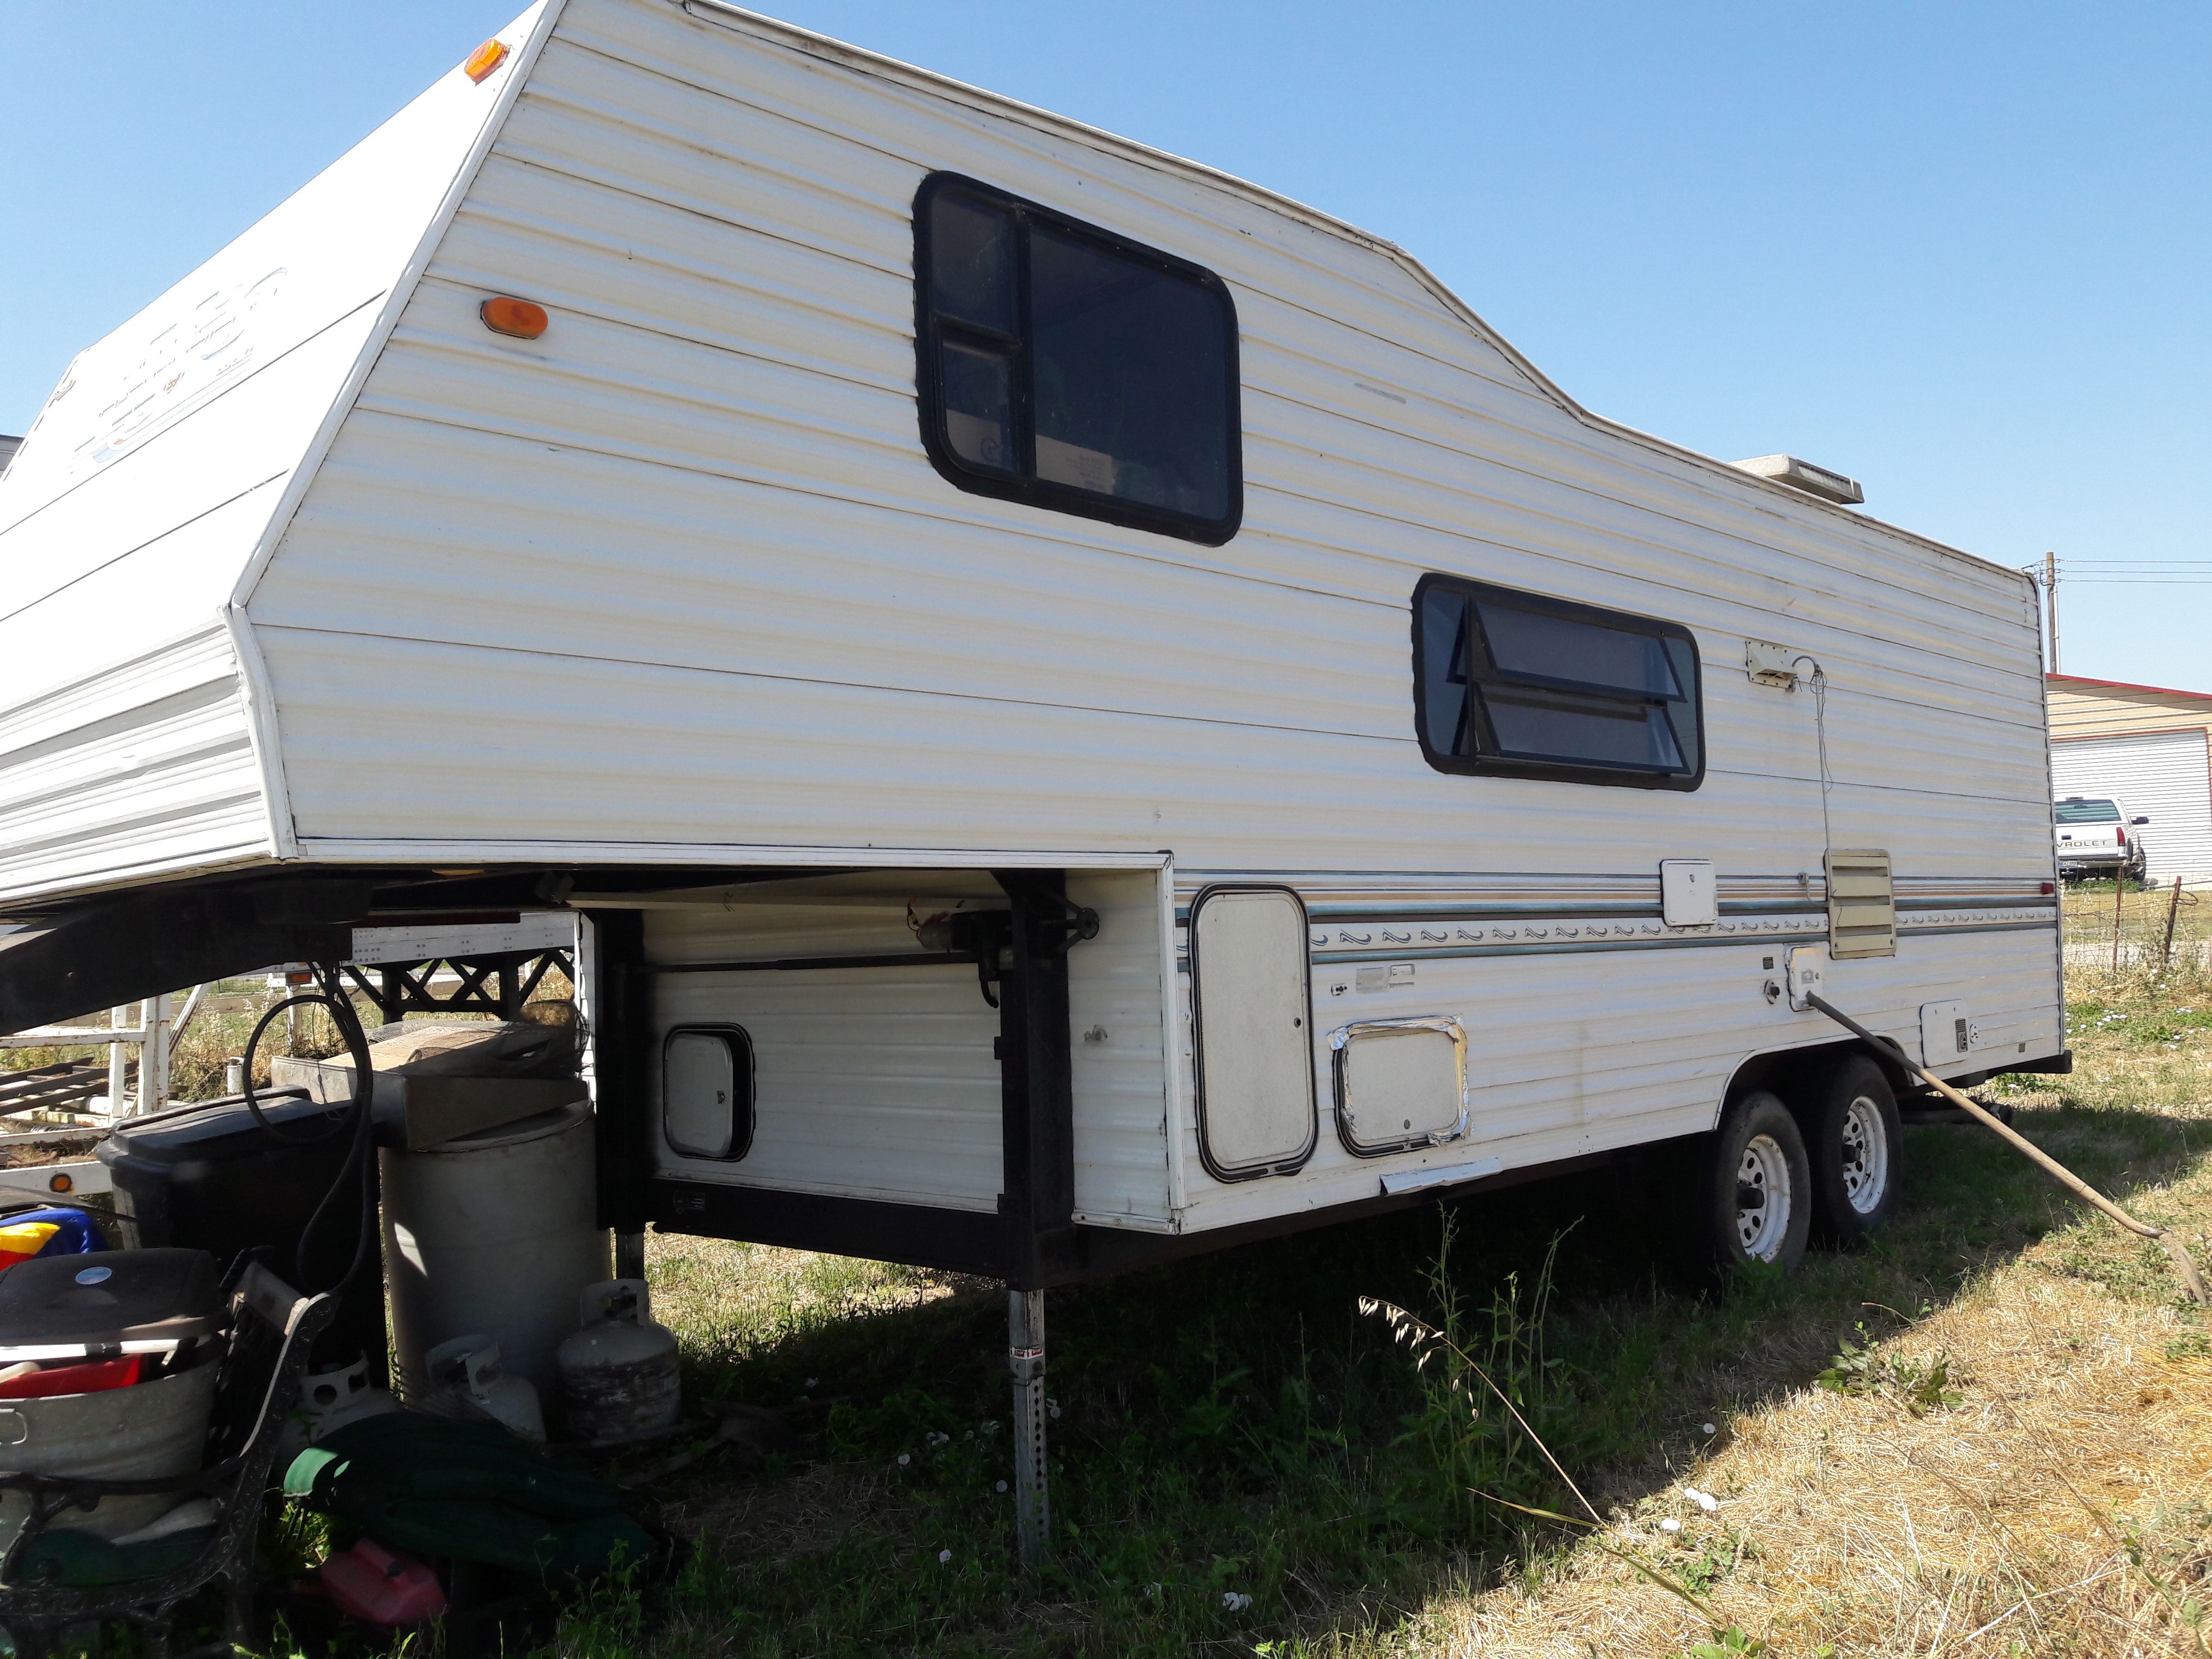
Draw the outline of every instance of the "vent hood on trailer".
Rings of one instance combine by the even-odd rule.
[[[1844,505],[1862,505],[1865,498],[1862,486],[1854,479],[1786,454],[1775,454],[1735,461],[1733,465],[1741,470],[1773,481],[1821,500]]]

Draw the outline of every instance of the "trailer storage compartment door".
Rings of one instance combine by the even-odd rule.
[[[1189,921],[1195,1061],[1200,1152],[1210,1173],[1224,1181],[1291,1172],[1310,1157],[1316,1138],[1306,912],[1297,893],[1283,888],[1215,888],[1199,895]]]

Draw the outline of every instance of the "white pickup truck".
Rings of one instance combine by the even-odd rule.
[[[2142,836],[2130,833],[2130,827],[2148,824],[2148,816],[2130,816],[2122,802],[2114,798],[2074,796],[2053,802],[2053,819],[2058,869],[2063,878],[2122,871],[2139,882],[2145,875],[2147,850]]]

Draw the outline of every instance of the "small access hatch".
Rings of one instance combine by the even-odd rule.
[[[1288,888],[1209,888],[1193,904],[1189,936],[1195,1039],[1194,1046],[1200,1152],[1208,1171],[1224,1181],[1289,1173],[1304,1164],[1317,1141],[1306,913],[1301,898]]]
[[[1956,1061],[1970,1054],[1978,1030],[1966,1016],[1964,1000],[1948,1000],[1925,1004],[1919,1009],[1923,1064],[1932,1067]]]
[[[670,1147],[683,1156],[725,1161],[741,1160],[750,1149],[755,1120],[753,1048],[748,1033],[734,1024],[677,1028],[667,1034],[663,1054],[664,1131]]]
[[[1446,1017],[1413,1017],[1358,1022],[1341,1027],[1331,1035],[1339,1135],[1346,1149],[1359,1156],[1372,1156],[1441,1144],[1460,1137],[1467,1127],[1466,1036],[1458,1020]]]
[[[1717,920],[1717,880],[1711,860],[1669,860],[1660,864],[1663,921],[1669,927],[1711,926]]]

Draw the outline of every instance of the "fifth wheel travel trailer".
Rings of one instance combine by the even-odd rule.
[[[604,1219],[632,1260],[647,1226],[959,1267],[1006,1280],[1032,1376],[1047,1285],[1663,1146],[1716,1250],[1789,1262],[1814,1227],[1848,1241],[1886,1214],[1899,1168],[1899,1055],[1860,1047],[1808,1004],[1815,988],[1948,1079],[2066,1066],[2036,602],[2025,575],[1854,512],[1851,481],[1780,457],[1725,465],[1585,411],[1399,247],[1223,173],[709,0],[544,0],[316,179],[70,367],[0,483],[0,1020],[8,1030],[279,960],[342,961],[354,927],[565,908],[580,916]]]

